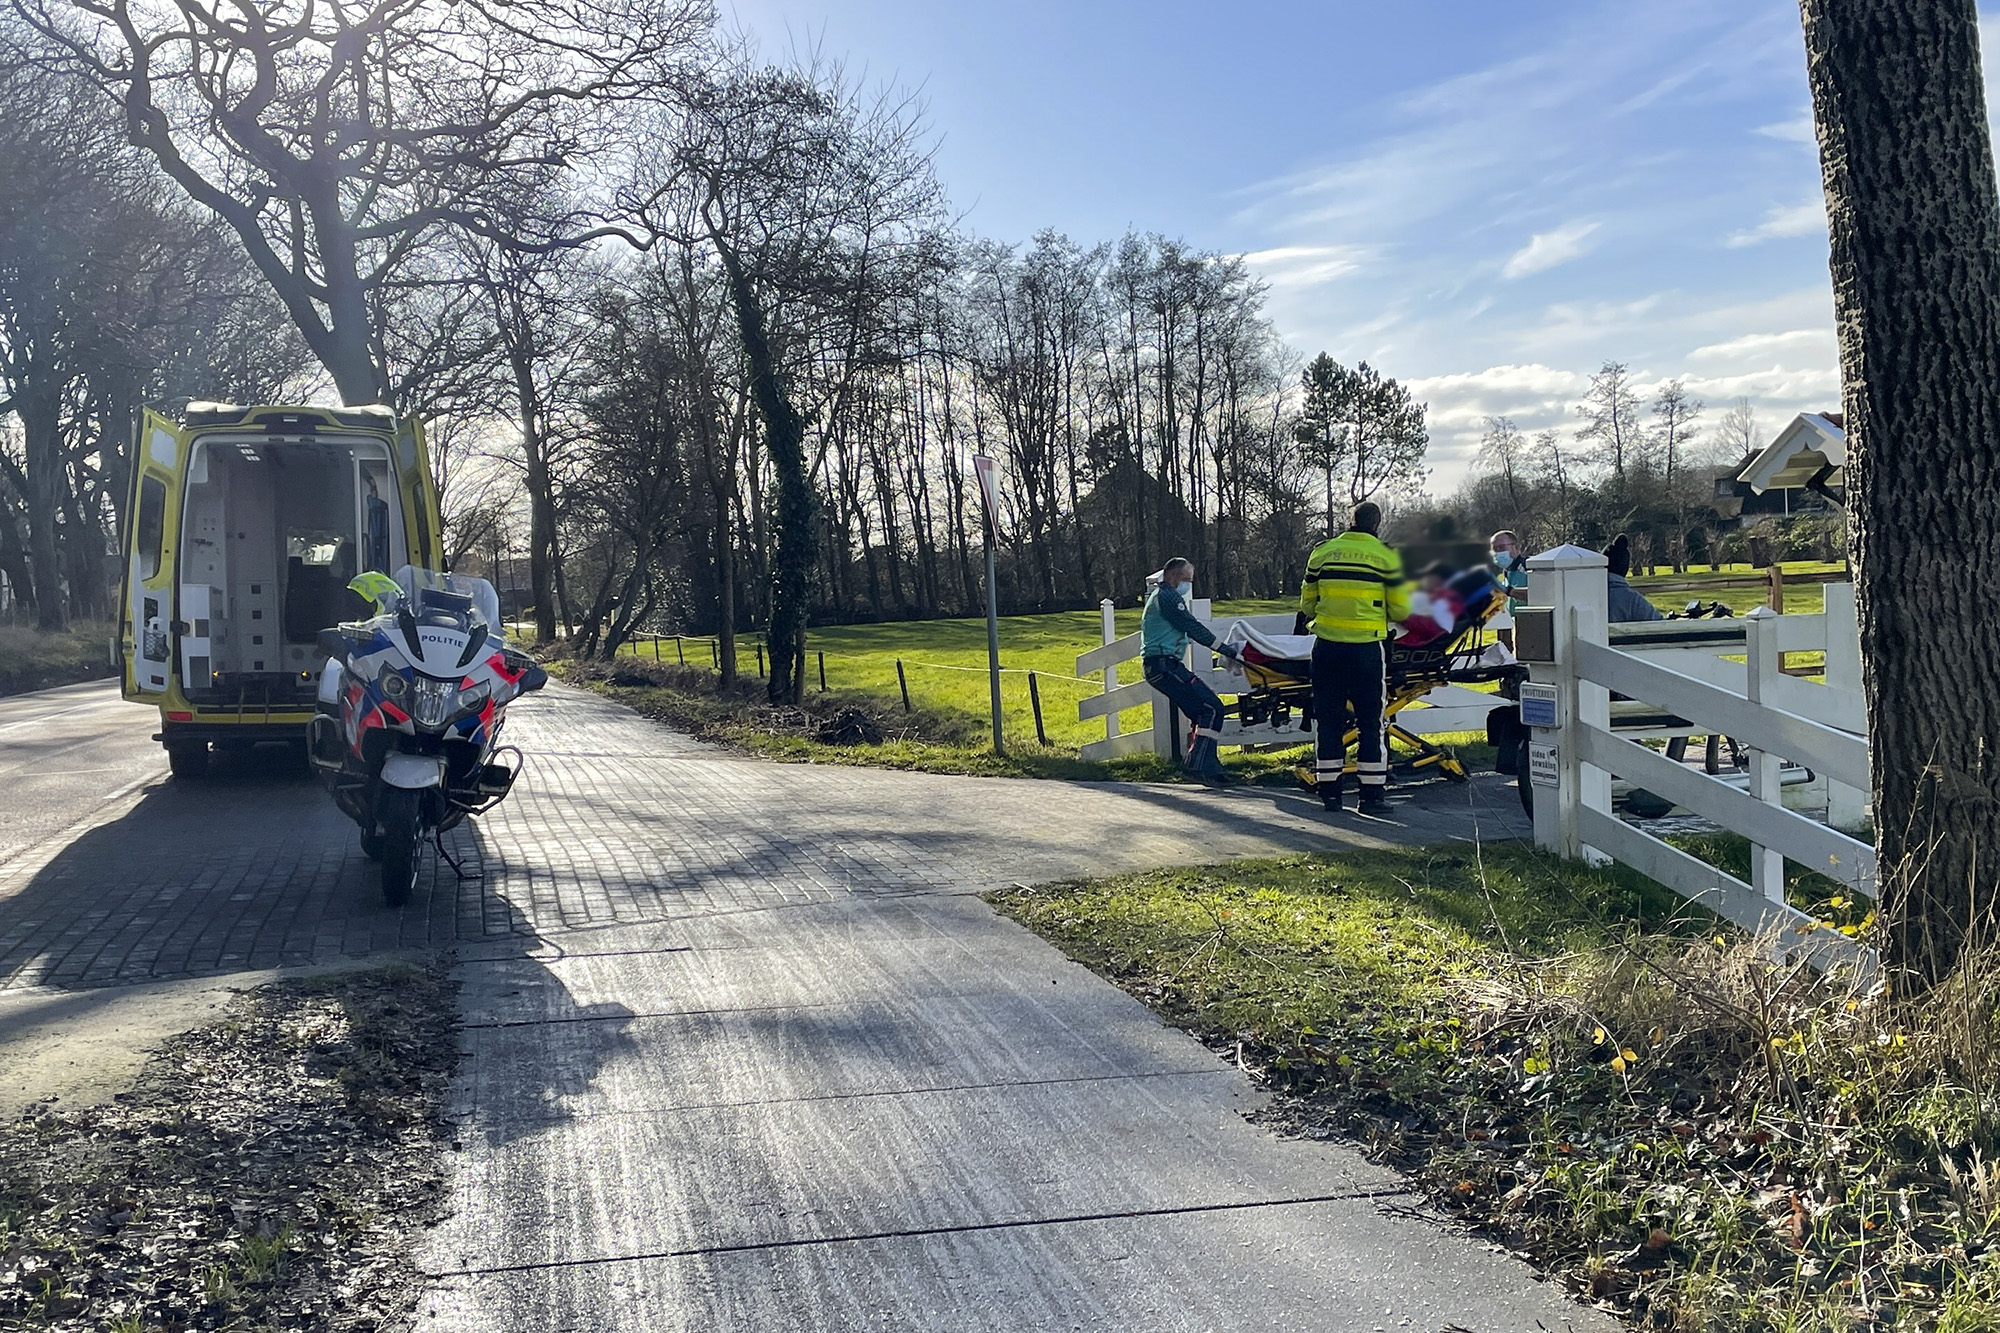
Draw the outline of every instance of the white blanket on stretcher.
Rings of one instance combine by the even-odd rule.
[[[1232,625],[1225,636],[1225,643],[1251,645],[1268,657],[1289,660],[1310,660],[1315,639],[1314,635],[1274,634],[1258,630],[1243,620]],[[1497,641],[1488,644],[1478,655],[1465,654],[1455,659],[1453,665],[1461,669],[1509,665],[1517,661],[1512,651]]]
[[[1310,660],[1315,635],[1274,634],[1259,630],[1244,621],[1239,621],[1230,626],[1224,641],[1234,644],[1248,644],[1267,656],[1275,659]]]

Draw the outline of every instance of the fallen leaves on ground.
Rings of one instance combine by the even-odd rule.
[[[420,1281],[409,1256],[411,1236],[440,1213],[444,1184],[440,1153],[451,1132],[440,1117],[456,1056],[454,991],[441,968],[394,967],[278,984],[244,993],[222,1020],[171,1039],[149,1060],[135,1087],[106,1105],[72,1110],[45,1103],[0,1132],[0,1327],[82,1333],[191,1333],[195,1330],[306,1329],[364,1333],[406,1324]]]

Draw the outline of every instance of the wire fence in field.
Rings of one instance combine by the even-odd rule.
[[[951,664],[898,656],[883,649],[855,654],[807,647],[809,681],[822,693],[831,693],[827,664],[864,663],[879,670],[887,663],[893,663],[901,704],[906,713],[916,710],[910,683],[911,672],[924,671],[988,675],[989,665]],[[637,636],[620,647],[619,653],[667,664],[699,667],[719,672],[721,664],[720,640],[713,636],[649,635]],[[1039,668],[1001,666],[1002,677],[1024,678],[1038,743],[1051,745],[1042,697],[1044,682],[1060,682],[1093,692],[1103,689],[1102,678],[1087,678]],[[740,635],[736,642],[737,670],[764,678],[770,666],[767,641]],[[878,679],[867,683],[877,685],[887,683]]]

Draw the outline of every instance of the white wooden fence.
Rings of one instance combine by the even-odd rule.
[[[1103,678],[1103,692],[1080,700],[1078,713],[1081,720],[1104,719],[1105,737],[1080,747],[1086,760],[1103,760],[1134,754],[1172,755],[1175,746],[1173,708],[1140,676],[1141,634],[1117,634],[1113,602],[1101,602],[1102,645],[1076,658],[1076,675]],[[1405,709],[1396,719],[1399,726],[1417,736],[1484,730],[1487,713],[1499,702],[1493,695],[1449,685],[1427,694],[1418,706]],[[1247,729],[1233,715],[1225,722],[1221,745],[1302,745],[1314,737],[1295,717],[1282,724],[1267,722]],[[1226,700],[1248,688],[1243,674],[1214,664],[1214,653],[1191,643],[1186,657],[1190,671]],[[1220,640],[1239,622],[1268,634],[1290,634],[1294,619],[1290,613],[1211,619],[1212,604],[1206,599],[1190,599],[1192,614],[1212,627]],[[1119,713],[1138,707],[1150,708],[1150,724],[1141,731],[1121,732]]]
[[[1780,938],[1834,960],[1869,961],[1836,934],[1812,930],[1810,918],[1784,902],[1784,861],[1793,860],[1864,894],[1874,893],[1875,859],[1873,847],[1842,830],[1864,822],[1869,767],[1851,584],[1827,584],[1825,612],[1817,615],[1779,615],[1763,608],[1742,619],[1608,624],[1605,557],[1573,546],[1529,558],[1529,606],[1549,609],[1547,653],[1535,652],[1537,612],[1516,619],[1524,658],[1533,653],[1523,712],[1532,729],[1528,765],[1535,787],[1535,834],[1538,845],[1569,857],[1622,862],[1748,929],[1777,931]],[[1752,876],[1748,884],[1652,835],[1613,812],[1613,779],[1639,787],[1751,841]],[[1639,743],[1649,737],[1721,733],[1748,750],[1747,780],[1711,775]],[[1824,821],[1785,807],[1786,761],[1825,783],[1827,817]],[[1784,674],[1786,653],[1824,652],[1824,684]]]

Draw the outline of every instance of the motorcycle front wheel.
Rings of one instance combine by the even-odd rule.
[[[385,905],[394,908],[403,906],[408,902],[414,888],[422,833],[421,806],[424,792],[386,786],[377,797],[377,822],[382,831],[379,839],[382,893]]]

